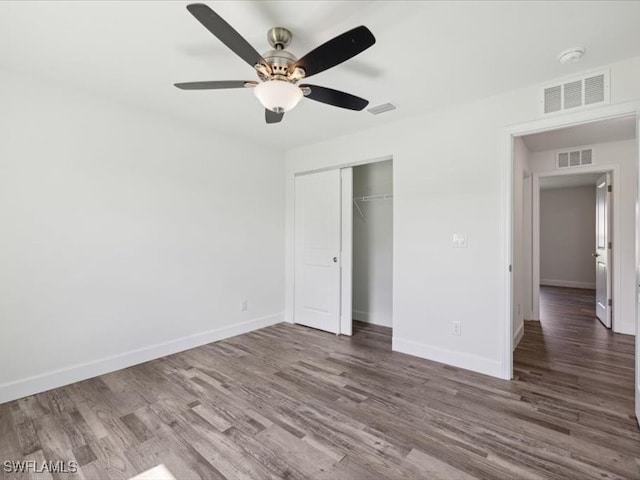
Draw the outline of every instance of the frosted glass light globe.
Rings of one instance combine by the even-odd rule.
[[[300,88],[289,82],[281,80],[270,80],[259,84],[254,87],[254,93],[264,107],[269,110],[279,113],[288,111],[295,107],[302,97],[303,94]]]

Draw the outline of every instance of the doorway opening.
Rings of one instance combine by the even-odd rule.
[[[293,303],[294,323],[342,335],[358,333],[384,332],[387,337],[391,337],[393,294],[393,165],[391,157],[339,166],[332,168],[301,173],[295,176],[294,193],[294,276]]]
[[[540,320],[540,285],[598,290],[600,306],[598,316],[604,325],[619,333],[635,334],[635,237],[635,204],[637,199],[638,157],[634,116],[626,116],[527,135],[514,137],[513,266],[513,318],[514,348],[523,334],[523,320]]]
[[[392,160],[353,167],[352,278],[352,318],[354,322],[354,335],[357,327],[362,330],[369,325],[392,328],[392,297],[393,241],[393,173]]]
[[[575,380],[575,388],[592,383],[602,392],[615,387],[608,382],[614,377],[619,392],[610,403],[612,412],[632,413],[634,409],[634,341],[637,325],[636,241],[637,236],[635,207],[638,197],[638,143],[636,133],[637,117],[633,114],[513,137],[512,286],[513,370],[519,381],[543,382],[551,390],[565,388],[569,378]]]
[[[562,175],[545,175],[538,178],[539,187],[533,201],[537,215],[533,215],[533,242],[537,247],[533,252],[533,261],[538,267],[534,272],[533,280],[539,288],[533,297],[535,309],[540,311],[539,319],[545,315],[539,293],[541,287],[556,287],[591,291],[577,293],[592,294],[595,315],[605,328],[612,328],[613,313],[613,257],[618,253],[613,250],[612,223],[614,208],[612,200],[613,176],[611,169],[599,172]]]

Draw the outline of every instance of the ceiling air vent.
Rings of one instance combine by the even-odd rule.
[[[390,103],[385,103],[383,104],[377,105],[367,109],[367,111],[374,115],[377,115],[385,112],[394,110],[397,108],[394,104]]]
[[[599,103],[603,103],[605,100],[605,78],[604,74],[600,74],[600,75],[589,77],[584,80],[584,101],[585,105],[589,105]],[[607,82],[607,90],[608,88],[608,80]]]
[[[558,86],[549,87],[544,90],[544,114],[559,111],[562,109],[562,88],[559,84]]]
[[[586,108],[596,105],[605,104],[609,104],[609,71],[594,73],[578,78],[573,78],[554,84],[545,86],[541,88],[540,102],[542,107],[541,110],[544,115]]]
[[[563,85],[563,105],[565,109],[578,107],[583,105],[582,81],[573,81]]]
[[[556,156],[556,165],[558,169],[583,166],[593,164],[593,152],[592,148],[583,148],[574,150],[558,152]]]

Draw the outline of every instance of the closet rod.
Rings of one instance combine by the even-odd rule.
[[[353,201],[369,201],[385,199],[389,199],[393,198],[393,194],[381,194],[377,195],[371,195],[359,197],[355,197]]]

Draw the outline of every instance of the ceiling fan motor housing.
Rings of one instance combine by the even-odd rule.
[[[264,60],[268,63],[271,68],[272,74],[271,78],[277,78],[283,80],[289,81],[288,74],[290,65],[294,64],[297,60],[296,56],[285,50],[271,50],[264,53],[263,56]],[[263,80],[270,79],[258,70],[259,77]]]

